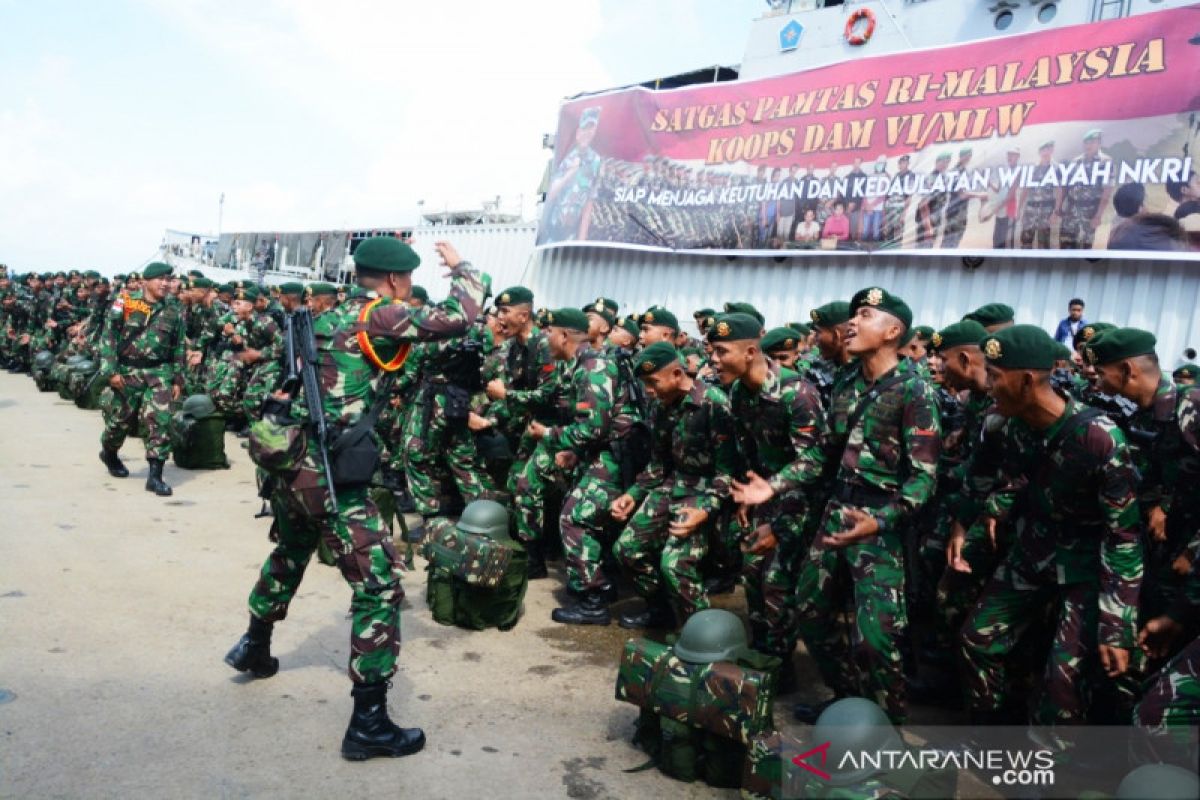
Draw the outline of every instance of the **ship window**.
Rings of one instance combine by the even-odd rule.
[[[1014,19],[1014,15],[1011,11],[1005,10],[998,14],[995,19],[994,23],[996,30],[1005,30],[1010,27]]]
[[[1048,23],[1056,17],[1057,7],[1055,3],[1051,2],[1041,6],[1038,11],[1038,20],[1042,23]]]

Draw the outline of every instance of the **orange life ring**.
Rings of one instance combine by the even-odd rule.
[[[844,31],[844,36],[848,44],[855,46],[861,46],[872,38],[876,24],[876,18],[874,12],[867,8],[859,8],[852,12],[848,18]],[[864,19],[868,22],[863,34],[856,34],[855,29],[859,21]]]

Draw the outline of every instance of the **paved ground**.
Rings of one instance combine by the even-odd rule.
[[[246,625],[245,597],[269,548],[266,520],[258,520],[252,466],[234,438],[227,440],[234,467],[228,471],[186,472],[168,465],[166,476],[177,492],[165,501],[142,490],[146,469],[139,440],[125,446],[130,479],[110,479],[97,459],[100,417],[36,389],[28,377],[0,373],[0,680],[0,797],[127,797],[358,796],[448,798],[470,797],[679,798],[737,796],[670,780],[653,770],[628,774],[646,758],[627,742],[637,710],[613,699],[615,668],[625,633],[617,627],[577,630],[549,622],[559,580],[532,583],[523,621],[512,632],[467,632],[434,624],[424,603],[424,572],[407,576],[401,666],[392,691],[394,717],[426,729],[427,750],[409,758],[350,764],[338,757],[338,746],[351,709],[346,669],[348,593],[337,573],[314,562],[287,621],[276,627],[275,646],[282,670],[270,680],[248,682],[221,661]]]

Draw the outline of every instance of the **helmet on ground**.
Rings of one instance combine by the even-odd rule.
[[[1176,765],[1159,763],[1142,765],[1129,773],[1121,782],[1116,791],[1116,800],[1142,800],[1146,798],[1154,798],[1158,800],[1180,800],[1200,797],[1200,779],[1195,772]]]
[[[734,661],[744,655],[748,648],[746,629],[741,619],[726,609],[705,609],[695,613],[686,621],[673,648],[675,656],[684,661],[699,664],[707,664],[722,661]]]
[[[503,505],[494,501],[484,499],[471,502],[465,508],[456,526],[460,531],[481,535],[496,541],[509,541],[509,519],[508,512]]]
[[[826,769],[831,775],[831,783],[842,786],[860,782],[882,771],[875,768],[860,756],[864,752],[872,756],[881,750],[900,751],[905,747],[887,715],[876,703],[866,698],[848,697],[832,703],[819,716],[813,730],[813,741],[820,743],[828,742]],[[844,770],[838,769],[847,753],[854,754]]]
[[[196,420],[203,419],[212,416],[217,412],[214,403],[208,395],[200,394],[196,394],[188,397],[183,401],[181,408],[181,413]]]
[[[48,371],[54,366],[54,354],[47,350],[43,350],[36,353],[33,359],[32,366],[35,371]]]

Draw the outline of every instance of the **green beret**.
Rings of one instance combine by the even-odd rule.
[[[810,316],[814,328],[828,328],[847,322],[850,317],[850,304],[843,301],[835,301],[811,310]]]
[[[298,296],[303,294],[304,288],[303,284],[298,282],[287,282],[278,286],[279,293],[283,295],[291,295]]]
[[[370,291],[358,285],[353,285],[340,290],[345,294],[347,298],[352,298],[367,297],[371,295]]]
[[[964,320],[950,325],[935,333],[930,338],[931,347],[936,351],[944,351],[964,345],[979,346],[981,341],[988,335],[983,325],[974,320]]]
[[[95,270],[88,270],[83,273],[83,277],[88,278],[100,278],[100,273]]]
[[[761,341],[761,349],[768,353],[778,350],[791,350],[798,346],[803,336],[800,332],[788,327],[778,327],[767,332]]]
[[[193,269],[188,271],[188,276],[194,278],[204,277],[203,272],[197,269]]]
[[[1002,303],[990,303],[982,306],[964,316],[963,320],[975,320],[985,327],[1014,321],[1015,313],[1012,307]]]
[[[919,326],[914,326],[913,331],[914,335],[924,341],[930,341],[935,330],[932,326],[921,325]]]
[[[120,281],[124,280],[127,276],[124,274],[116,274],[115,276],[114,274],[114,279]]]
[[[693,312],[693,318],[698,321],[708,317],[715,317],[716,313],[714,309],[710,308],[703,308]]]
[[[719,342],[749,340],[758,340],[762,334],[762,325],[755,317],[742,313],[729,313],[718,315],[713,326],[709,328],[707,336],[710,342]]]
[[[626,331],[636,338],[640,335],[640,328],[638,322],[638,317],[635,315],[628,315],[621,318],[618,326]]]
[[[324,282],[313,282],[304,287],[304,297],[321,296],[336,296],[338,293],[338,287],[330,283]]]
[[[616,324],[617,314],[619,307],[616,301],[607,298],[599,297],[592,303],[581,308],[585,312],[590,312],[598,314],[607,321],[610,326]]]
[[[672,344],[665,342],[657,342],[641,350],[633,359],[633,366],[635,374],[642,377],[651,375],[668,366],[681,363],[680,354]]]
[[[916,331],[912,328],[906,328],[904,333],[900,338],[897,344],[901,347],[907,346],[916,336]]]
[[[706,357],[704,351],[700,348],[692,346],[688,346],[679,349],[680,355],[685,359],[693,355],[695,355],[703,359]]]
[[[786,323],[786,327],[790,328],[800,333],[806,337],[812,332],[812,326],[806,323],[796,321]]]
[[[1069,361],[1072,359],[1073,351],[1064,344],[1056,342],[1055,353],[1055,360],[1064,360]]]
[[[1040,144],[1038,149],[1041,150],[1052,148],[1055,146],[1055,140],[1047,140]]]
[[[429,296],[427,291],[423,286],[415,285],[411,287],[410,298],[422,301],[424,303],[429,303]]]
[[[533,304],[533,292],[524,286],[515,286],[507,289],[498,296],[495,304],[498,308],[512,305]]]
[[[1150,332],[1134,328],[1118,328],[1099,333],[1083,347],[1083,356],[1087,363],[1094,365],[1105,365],[1125,359],[1155,353],[1156,339]]]
[[[875,307],[888,313],[900,320],[907,328],[912,326],[912,312],[906,303],[900,298],[879,287],[870,287],[859,291],[852,298],[850,302],[850,314],[853,315],[859,308],[864,306]]]
[[[666,309],[657,306],[653,306],[640,316],[640,324],[645,325],[663,326],[679,332],[679,325],[677,319],[673,313]]]
[[[1042,328],[1031,325],[1015,325],[985,336],[981,343],[981,347],[989,364],[1004,369],[1052,370],[1054,366],[1055,356],[1055,341]]]
[[[356,267],[380,272],[395,273],[405,273],[414,271],[420,264],[420,257],[409,245],[391,236],[377,236],[362,241],[355,250],[353,256]]]
[[[765,325],[765,317],[756,307],[749,303],[745,302],[728,302],[724,304],[724,313],[739,313],[746,314],[755,318],[759,321],[760,326]]]
[[[545,318],[547,326],[573,330],[584,333],[588,332],[588,319],[583,311],[572,308],[562,308],[546,312]]]
[[[1172,377],[1177,380],[1181,378],[1189,378],[1195,381],[1200,374],[1200,366],[1193,363],[1187,363],[1176,368],[1172,374]]]
[[[1100,322],[1090,323],[1080,328],[1073,337],[1073,348],[1078,349],[1084,344],[1092,340],[1094,337],[1103,332],[1116,329],[1118,326],[1110,323]]]
[[[145,279],[151,279],[168,276],[172,274],[173,268],[168,264],[161,262],[152,262],[144,268],[142,274]]]
[[[215,287],[214,281],[204,277],[197,277],[191,281],[192,288],[201,289],[211,289]]]
[[[228,293],[232,294],[236,289],[233,283],[227,283],[217,286],[218,293]]]
[[[236,290],[236,299],[251,301],[256,301],[261,295],[260,288],[253,284],[242,287]]]
[[[1098,128],[1094,128],[1087,131],[1083,137],[1083,141],[1086,141],[1094,139],[1100,139],[1102,136],[1102,131]]]

